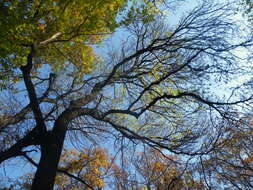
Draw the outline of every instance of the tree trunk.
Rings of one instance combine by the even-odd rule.
[[[55,122],[54,126],[52,131],[47,133],[44,137],[42,137],[40,142],[41,148],[41,156],[37,170],[33,179],[33,182],[31,190],[53,190],[56,175],[57,171],[58,165],[63,147],[64,141],[66,135],[68,123],[74,118],[78,117],[78,116],[91,111],[90,109],[73,109],[69,108],[62,112]]]
[[[59,149],[53,150],[52,148],[48,147],[41,151],[41,157],[38,168],[35,175],[32,186],[32,189],[30,190],[53,190],[54,183],[57,169],[61,152],[61,149]]]
[[[42,137],[41,148],[41,156],[37,170],[34,177],[31,190],[53,190],[56,175],[61,153],[63,148],[63,145],[67,129],[67,125],[68,123],[64,117],[63,113],[57,120],[54,127],[53,131],[48,133],[45,137]]]

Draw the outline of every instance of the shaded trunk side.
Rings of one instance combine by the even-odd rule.
[[[62,114],[57,120],[55,124],[54,128],[52,132],[48,132],[46,136],[41,139],[42,140],[41,145],[41,156],[37,170],[34,177],[31,190],[53,190],[55,179],[60,158],[63,147],[68,121],[67,123],[63,116]]]

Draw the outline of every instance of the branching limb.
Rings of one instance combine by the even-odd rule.
[[[30,102],[31,107],[38,127],[40,132],[44,133],[46,130],[46,126],[44,122],[42,113],[39,106],[39,103],[34,86],[31,79],[30,73],[33,66],[33,58],[35,54],[35,47],[33,46],[31,46],[31,50],[27,58],[27,65],[20,68],[23,74],[23,76],[26,88],[29,96]]]

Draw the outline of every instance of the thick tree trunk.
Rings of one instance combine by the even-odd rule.
[[[54,183],[57,169],[58,164],[61,152],[61,150],[60,149],[54,150],[52,148],[48,147],[49,148],[44,148],[44,149],[41,153],[41,157],[38,168],[35,175],[32,186],[32,190],[53,190]]]
[[[33,181],[32,188],[31,190],[53,190],[55,178],[59,161],[63,146],[66,131],[60,137],[56,138],[52,136],[45,140],[50,141],[41,147],[41,156],[37,170]]]
[[[63,148],[64,140],[66,135],[68,123],[74,118],[75,118],[82,114],[91,112],[93,110],[87,109],[73,109],[69,108],[64,111],[58,118],[55,122],[53,129],[51,132],[47,132],[46,136],[41,138],[40,144],[41,146],[41,156],[37,170],[33,180],[33,182],[31,190],[53,190],[58,164],[60,160],[60,156]]]
[[[63,113],[57,120],[55,124],[54,128],[52,132],[46,136],[42,138],[41,149],[41,156],[37,170],[33,180],[33,182],[31,190],[53,190],[58,165],[63,147],[63,145],[67,129],[67,125],[68,123],[63,116],[65,115]]]

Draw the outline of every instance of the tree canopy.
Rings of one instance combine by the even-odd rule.
[[[65,1],[59,0],[49,0],[43,1],[39,0],[31,1],[27,0],[23,1],[16,0],[12,1],[0,0],[1,18],[0,44],[1,66],[1,76],[2,81],[13,79],[16,82],[20,77],[15,69],[21,66],[25,66],[27,62],[26,58],[31,53],[30,49],[33,48],[34,67],[37,68],[44,64],[49,64],[55,70],[59,70],[68,64],[72,64],[78,72],[79,75],[90,73],[94,64],[98,62],[97,57],[93,50],[93,46],[101,41],[107,35],[111,33],[122,23],[131,22],[131,15],[137,11],[144,15],[151,17],[154,11],[152,6],[149,2],[141,3],[141,8],[131,8],[128,13],[129,17],[124,17],[117,19],[117,17],[124,9],[127,5],[128,1],[124,0],[104,0],[106,1],[96,0],[92,1],[86,0],[69,0]],[[149,8],[151,11],[147,11]]]
[[[242,1],[245,9],[244,10],[246,15],[248,16],[250,21],[252,22],[253,16],[253,2],[250,0],[244,0]]]
[[[221,3],[202,0],[190,10],[186,1],[161,1],[85,0],[63,1],[59,0],[11,1],[0,0],[0,72],[2,90],[0,96],[0,164],[7,167],[10,160],[24,160],[32,165],[34,173],[21,181],[21,185],[26,185],[30,190],[77,189],[104,189],[111,187],[119,190],[132,189],[180,190],[189,189],[252,189],[252,144],[252,76],[251,59],[253,35],[242,30],[241,23],[234,17],[236,7],[234,3]],[[172,19],[178,10],[178,21]]]

